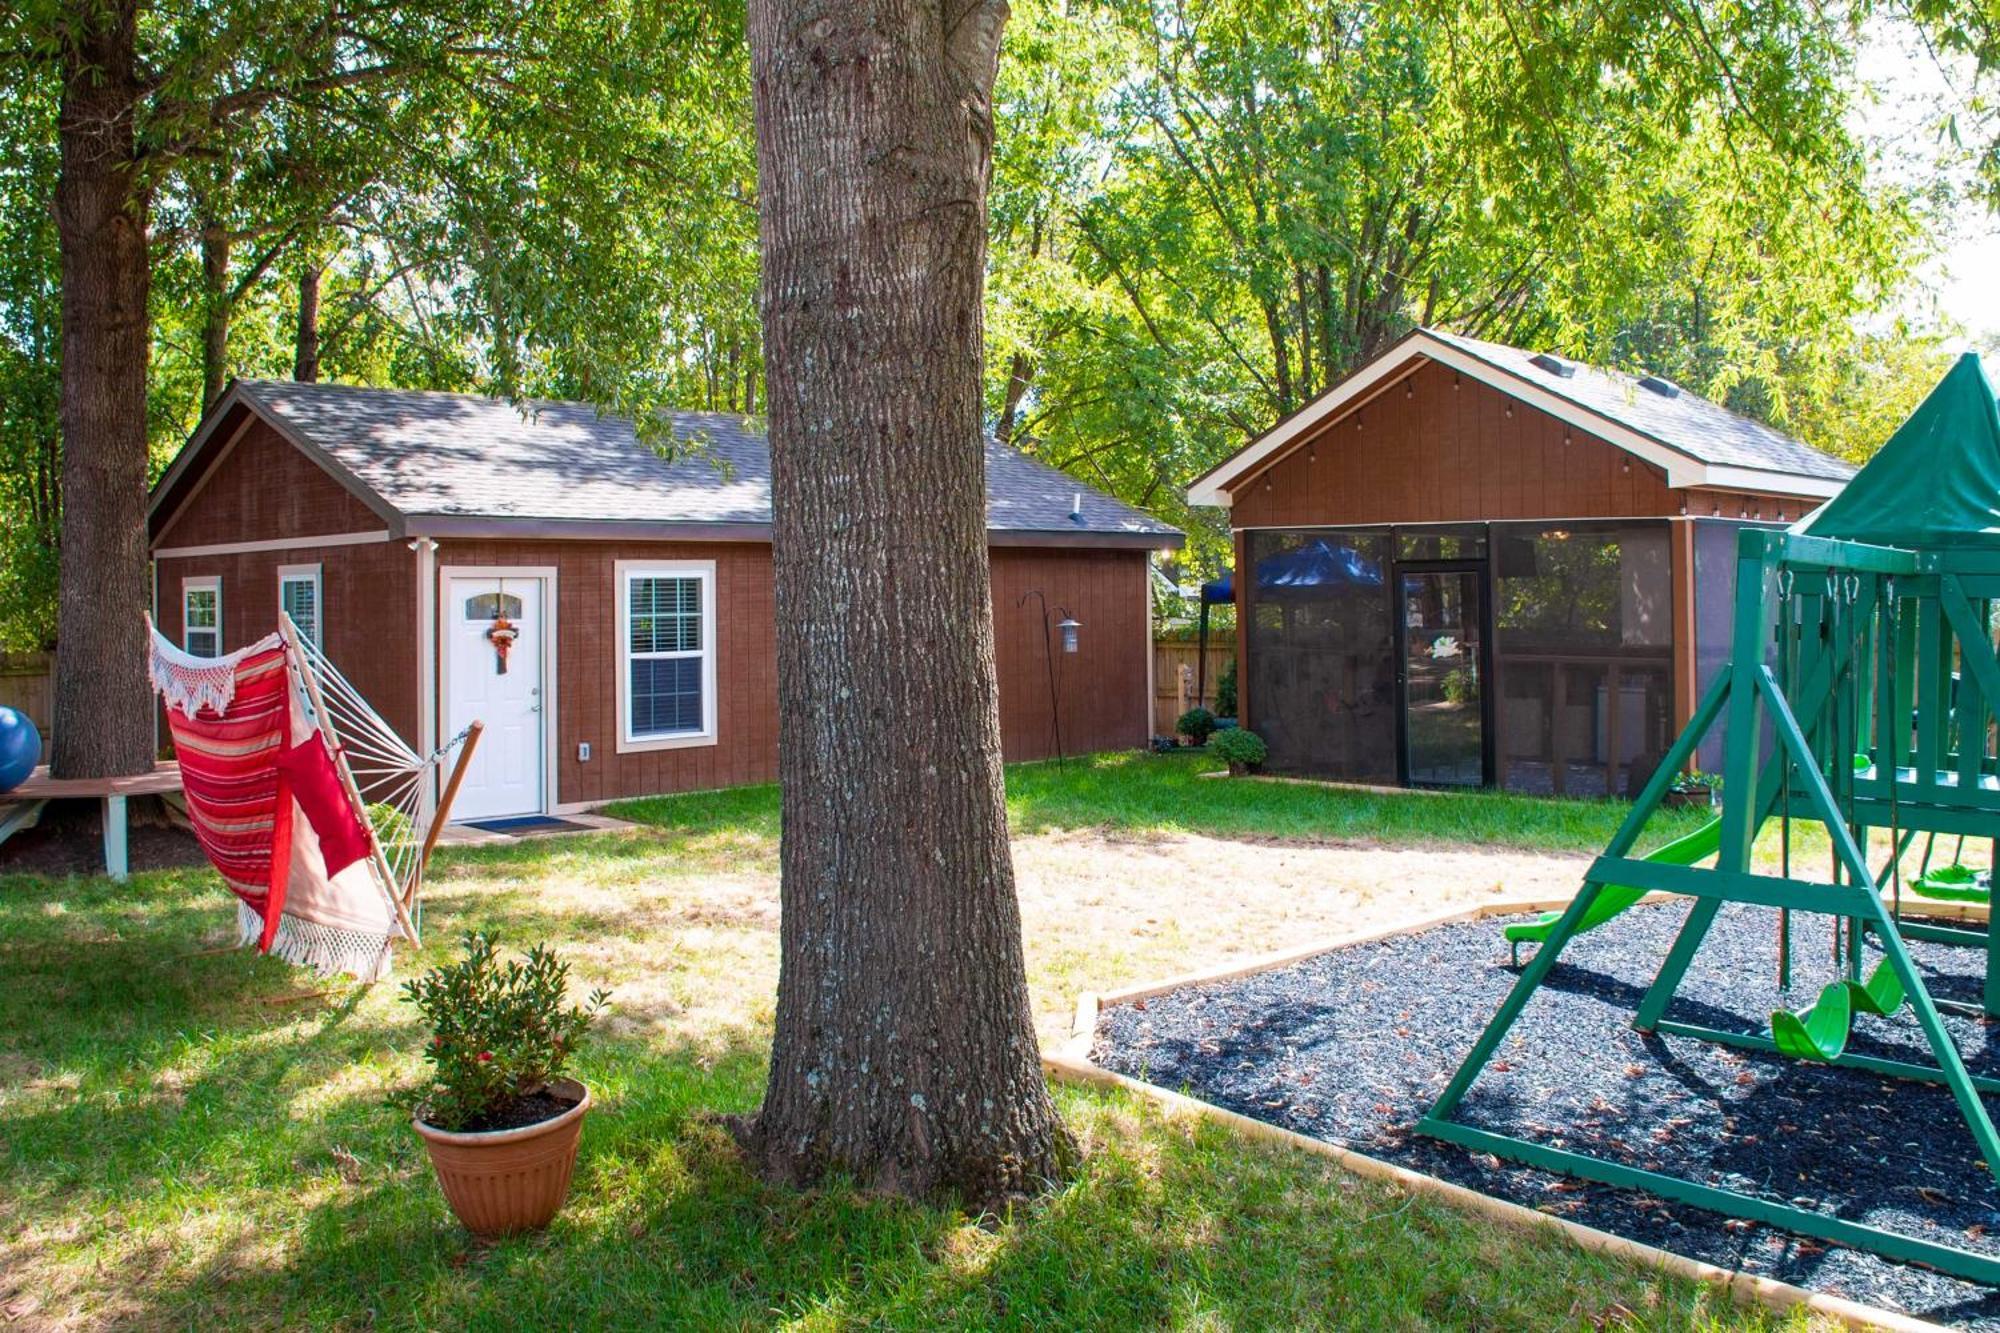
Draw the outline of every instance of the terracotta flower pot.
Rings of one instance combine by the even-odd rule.
[[[583,1119],[592,1102],[588,1090],[575,1080],[563,1078],[553,1081],[548,1088],[560,1098],[575,1098],[575,1105],[555,1118],[516,1128],[483,1132],[451,1132],[438,1129],[413,1116],[414,1127],[424,1140],[441,1187],[460,1222],[476,1236],[499,1236],[540,1229],[549,1223],[565,1202],[571,1181]]]

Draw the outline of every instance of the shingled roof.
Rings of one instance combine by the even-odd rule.
[[[1738,414],[1657,376],[1638,377],[1545,354],[1427,328],[1418,328],[1303,408],[1283,420],[1192,484],[1189,497],[1192,503],[1228,505],[1230,493],[1324,422],[1347,412],[1418,363],[1436,361],[1543,410],[1662,468],[1675,488],[1715,487],[1822,499],[1838,493],[1855,468],[1772,427]]]
[[[685,448],[658,447],[639,438],[630,420],[570,401],[510,401],[474,395],[241,379],[219,403],[153,493],[158,505],[214,426],[236,401],[249,406],[375,508],[398,515],[411,535],[451,536],[501,532],[548,536],[676,535],[745,538],[767,537],[771,518],[770,457],[763,428],[755,419],[723,412],[668,413],[672,439]],[[1180,531],[1008,446],[987,441],[988,522],[995,539],[1067,544],[1179,545]]]
[[[1428,330],[1431,336],[1459,348],[1518,379],[1526,381],[1703,462],[1841,482],[1853,476],[1856,468],[1768,425],[1739,414],[1656,376],[1641,377],[1438,330]]]

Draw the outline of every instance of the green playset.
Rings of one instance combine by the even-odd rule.
[[[1955,1007],[1932,997],[1905,941],[1958,945],[1984,951],[1984,998],[1971,1015],[2000,1018],[2000,933],[1977,921],[1906,918],[1904,896],[1983,901],[1988,886],[1959,860],[1932,869],[1937,838],[2000,838],[2000,770],[1993,743],[2000,679],[1992,626],[2000,592],[2000,409],[1976,358],[1968,354],[1840,495],[1788,530],[1745,529],[1738,548],[1732,654],[1566,911],[1505,931],[1513,950],[1534,942],[1538,949],[1419,1129],[1439,1139],[1557,1172],[1641,1191],[2000,1285],[2000,1258],[1763,1197],[1679,1178],[1456,1122],[1454,1114],[1572,938],[1609,921],[1653,891],[1690,896],[1694,904],[1632,1020],[1636,1030],[1697,1039],[1949,1088],[1983,1166],[2000,1182],[2000,1138],[1980,1094],[2000,1092],[2000,1081],[1971,1075],[1940,1014]],[[1767,1033],[1750,1033],[1669,1020],[1668,1007],[1721,907],[1728,902],[1772,909],[1778,979],[1791,986],[1793,911],[1832,916],[1840,976],[1804,1008],[1773,1013]],[[1720,817],[1645,857],[1631,854],[1648,821],[1703,740],[1719,725],[1725,737]],[[1849,1049],[1856,1015],[1900,1016],[1908,1009],[1935,1064],[1880,1058]],[[1794,864],[1791,822],[1823,825],[1832,846],[1830,866]],[[1778,874],[1753,869],[1752,844],[1769,823],[1784,826]],[[1922,870],[1906,878],[1901,863],[1923,835]],[[1863,978],[1871,940],[1881,959]]]

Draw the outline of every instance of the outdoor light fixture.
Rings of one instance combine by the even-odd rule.
[[[1408,377],[1404,383],[1406,399],[1414,397],[1413,377]]]
[[[1040,607],[1044,631],[1044,644],[1048,678],[1052,731],[1055,756],[1060,765],[1064,759],[1058,691],[1057,662],[1053,644],[1049,605],[1043,592],[1038,588],[1024,593],[1017,602],[1017,607],[1024,607],[1030,598],[1036,599]],[[1061,630],[1063,654],[1075,654],[1078,650],[1080,624],[1064,607],[1056,607],[1056,612],[1061,618],[1056,628]]]

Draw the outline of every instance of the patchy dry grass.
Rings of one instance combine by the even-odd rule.
[[[274,961],[204,950],[228,938],[228,904],[206,871],[139,875],[129,885],[0,877],[0,1307],[17,1327],[324,1326],[996,1327],[1681,1328],[1771,1326],[1691,1286],[1579,1253],[1549,1236],[1511,1233],[1339,1173],[1321,1160],[1160,1117],[1144,1101],[1063,1088],[1059,1105],[1091,1153],[1079,1180],[997,1222],[831,1189],[795,1196],[749,1179],[709,1113],[748,1110],[760,1094],[776,970],[776,802],[755,790],[657,803],[654,829],[448,852],[425,909],[430,946],[405,969],[432,961],[466,928],[555,943],[576,962],[579,983],[612,987],[618,1015],[578,1071],[598,1093],[571,1206],[546,1235],[489,1246],[471,1244],[450,1220],[413,1134],[385,1098],[419,1078],[412,1019],[388,985],[311,997],[311,981]],[[1349,828],[1258,838],[1119,814],[1092,822],[1078,796],[1035,792],[1040,770],[1016,777],[1017,856],[1035,999],[1045,1030],[1061,1030],[1074,993],[1323,936],[1411,906],[1573,884],[1584,829],[1557,838],[1563,857],[1345,842]],[[1116,762],[1071,767],[1096,783]],[[1560,830],[1579,817],[1561,810],[1543,822]]]

